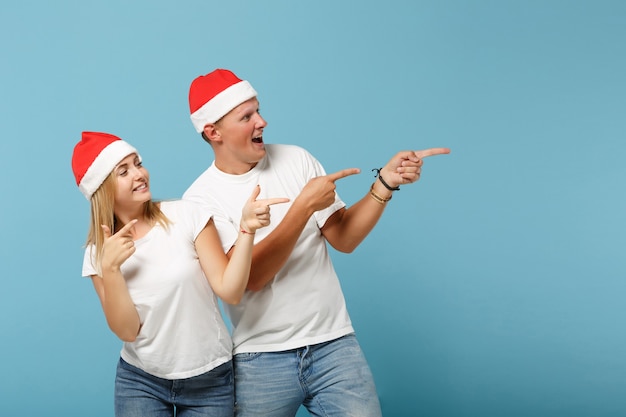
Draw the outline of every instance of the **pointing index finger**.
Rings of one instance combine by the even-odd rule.
[[[445,154],[449,154],[451,149],[447,148],[431,148],[425,150],[415,151],[415,155],[420,158],[423,158],[431,156]]]
[[[356,168],[347,168],[349,169],[344,169],[336,172],[332,174],[328,174],[327,176],[330,180],[334,182],[340,179],[344,178],[348,176],[353,175],[360,173],[360,169]]]
[[[259,202],[265,205],[271,205],[289,202],[291,200],[288,198],[271,198],[267,199],[257,200],[257,202]]]
[[[119,236],[130,235],[130,231],[134,226],[136,222],[137,224],[138,219],[134,219],[130,221],[119,230],[116,234],[117,234],[121,235]]]

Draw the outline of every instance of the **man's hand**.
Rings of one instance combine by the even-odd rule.
[[[414,151],[402,151],[395,155],[380,171],[380,175],[383,179],[391,188],[395,188],[401,185],[406,184],[413,183],[419,180],[424,158],[436,155],[449,154],[450,148],[430,148],[430,149]]]
[[[340,179],[344,178],[348,176],[360,173],[360,169],[356,168],[347,168],[327,175],[314,178],[309,181],[302,190],[293,204],[305,204],[310,214],[328,207],[335,201],[335,193],[336,187],[335,182]]]

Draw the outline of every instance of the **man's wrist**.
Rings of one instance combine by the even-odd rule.
[[[309,200],[299,195],[294,201],[288,211],[292,213],[296,213],[297,216],[301,216],[307,219],[313,215],[316,210],[309,206],[308,202]]]
[[[387,190],[392,191],[399,191],[400,189],[399,185],[394,186],[389,184],[389,182],[385,180],[382,174],[382,168],[375,169],[377,168],[373,169],[372,170],[372,171],[376,171],[376,175],[375,176],[377,179]]]
[[[386,202],[390,200],[392,196],[393,192],[389,190],[380,183],[380,181],[376,181],[371,185],[370,189],[370,193],[373,197],[377,197],[383,200]],[[373,198],[376,199],[378,198]]]

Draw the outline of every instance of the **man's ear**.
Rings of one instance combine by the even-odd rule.
[[[206,125],[205,124],[203,132],[205,137],[205,138],[212,142],[217,142],[221,141],[221,136],[215,124],[214,123],[210,123]]]

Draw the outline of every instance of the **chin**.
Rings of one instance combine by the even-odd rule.
[[[140,201],[145,203],[151,201],[152,197],[150,192],[149,192],[142,196],[141,195]]]

